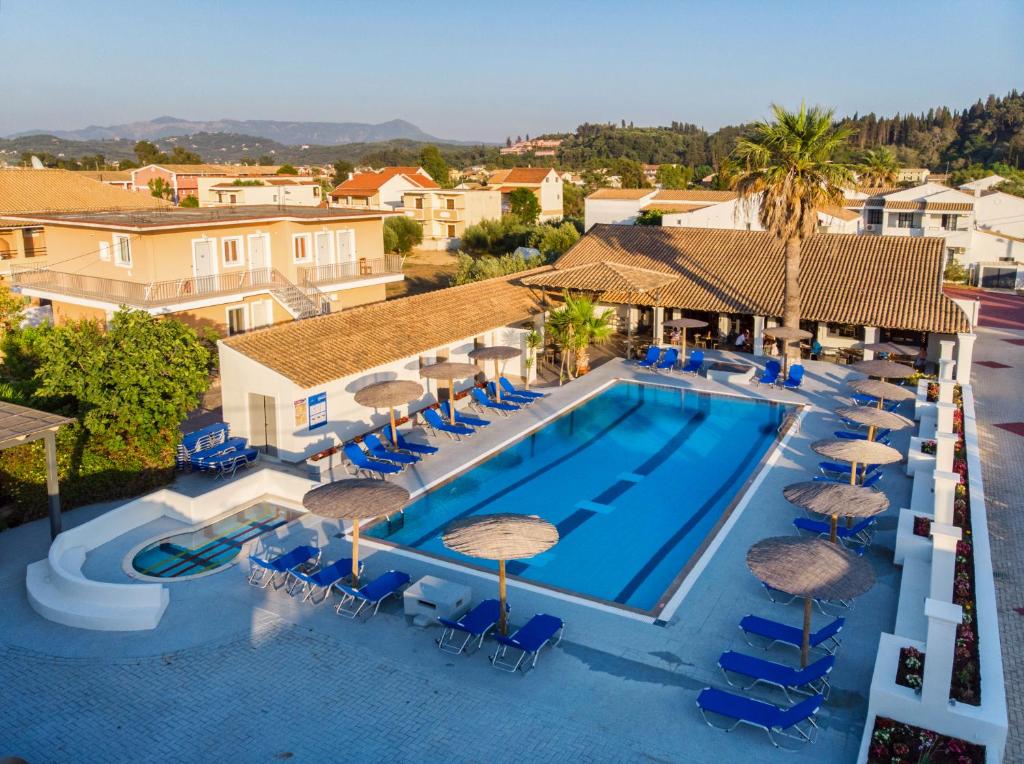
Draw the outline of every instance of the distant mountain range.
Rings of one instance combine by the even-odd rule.
[[[73,141],[146,140],[153,141],[174,136],[194,135],[200,133],[219,133],[252,136],[291,146],[302,145],[336,145],[352,143],[372,143],[401,139],[419,142],[468,144],[477,142],[444,140],[428,134],[409,122],[397,119],[377,124],[350,122],[302,122],[263,120],[230,120],[195,121],[169,116],[163,116],[151,120],[106,126],[90,126],[75,130],[60,130],[44,129],[24,131],[7,136],[13,139],[29,136],[46,135]]]

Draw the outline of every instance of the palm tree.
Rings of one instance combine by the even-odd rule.
[[[527,374],[526,373],[525,387],[528,391],[530,382],[530,371],[535,364],[537,352],[543,345],[543,338],[535,329],[531,329],[525,336],[525,343],[527,354],[524,360],[524,364]]]
[[[775,121],[759,123],[752,136],[738,140],[734,153],[739,165],[733,185],[745,207],[752,211],[759,204],[759,218],[763,227],[785,244],[785,267],[783,321],[785,326],[799,328],[801,315],[800,260],[803,243],[816,231],[818,210],[827,205],[842,205],[844,188],[853,187],[853,173],[847,165],[832,161],[835,154],[844,147],[851,131],[833,126],[833,110],[801,105],[799,112],[789,112],[777,105],[772,106]],[[787,355],[793,355],[791,344],[787,343]]]
[[[559,385],[564,382],[567,369],[569,378],[573,380],[572,366],[568,363],[569,355],[575,344],[574,335],[574,330],[567,306],[563,307],[550,313],[545,326],[546,333],[560,349]]]
[[[560,369],[560,384],[563,379],[563,369],[567,369],[570,380],[589,371],[589,345],[594,344],[602,344],[610,338],[614,330],[612,323],[614,312],[609,308],[597,314],[593,300],[583,295],[574,295],[566,290],[564,294],[564,303],[563,307],[551,313],[546,326],[549,334],[562,349],[562,365]],[[573,354],[573,362],[569,363],[569,352]]]
[[[859,176],[859,182],[862,187],[892,186],[897,180],[899,171],[899,165],[894,154],[886,147],[879,148],[866,150],[861,156],[860,162],[856,169]]]

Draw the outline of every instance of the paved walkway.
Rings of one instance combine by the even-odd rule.
[[[799,394],[779,391],[770,395],[810,403],[810,412],[782,447],[749,504],[667,624],[656,624],[513,585],[510,589],[515,624],[537,611],[555,612],[569,623],[563,645],[544,653],[536,670],[522,677],[495,672],[482,654],[455,657],[440,653],[432,642],[438,630],[412,628],[394,603],[368,622],[351,622],[326,607],[310,608],[282,593],[246,587],[238,567],[201,579],[170,584],[170,606],[156,631],[114,634],[71,629],[43,620],[29,608],[24,591],[24,562],[45,555],[45,528],[35,523],[0,535],[0,755],[18,754],[33,762],[155,760],[169,763],[215,759],[234,761],[654,762],[741,763],[763,760],[853,762],[859,747],[879,632],[893,629],[900,576],[892,563],[896,509],[880,519],[878,535],[868,555],[878,581],[849,615],[818,742],[792,755],[774,752],[761,732],[744,728],[727,735],[704,725],[693,704],[697,693],[705,685],[725,686],[715,660],[724,649],[750,651],[736,625],[749,612],[800,624],[800,605],[773,605],[744,566],[748,546],[765,536],[790,534],[796,510],[781,497],[782,486],[808,477],[818,460],[808,446],[836,427],[831,411],[848,371],[832,364],[808,363],[806,389]],[[539,403],[533,411],[506,419],[465,443],[445,445],[430,470],[408,480],[428,484],[442,475],[430,473],[500,445],[511,427],[526,427],[545,410]],[[398,567],[415,577],[437,571],[435,563],[368,543],[363,549],[369,571]],[[552,394],[545,407],[627,371],[609,364]],[[907,505],[909,482],[898,467],[890,467],[883,484],[894,508]],[[494,595],[494,579],[448,569],[443,577],[471,585],[475,600]],[[746,386],[729,389],[696,378],[643,376],[679,386],[748,394],[768,393]],[[331,536],[326,559],[346,556],[348,542]],[[792,661],[795,653],[783,648],[768,654],[777,661]],[[815,629],[827,621],[815,612]]]
[[[972,374],[978,420],[983,472],[991,538],[1005,679],[1008,695],[1009,735],[1005,756],[1007,762],[1024,762],[1024,694],[1019,690],[1024,684],[1024,545],[1020,542],[1024,535],[1024,299],[1012,295],[981,293],[982,304]],[[1014,432],[999,425],[1017,425]],[[993,367],[988,362],[1002,365]]]

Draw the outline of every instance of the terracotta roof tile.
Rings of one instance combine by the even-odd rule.
[[[661,306],[777,317],[783,313],[783,245],[767,232],[696,228],[596,225],[555,264],[558,269],[607,260],[680,275],[677,281],[659,290]],[[936,332],[967,331],[968,324],[961,310],[940,291],[944,243],[942,238],[857,236],[845,234],[817,234],[806,243],[802,256],[803,314],[811,320]],[[653,303],[651,295],[604,294],[610,302]]]
[[[75,172],[59,169],[11,169],[0,169],[0,214],[113,210],[134,210],[172,207],[171,203],[154,197],[150,194],[133,192],[94,180]]]
[[[932,201],[924,200],[886,200],[884,204],[885,209],[921,211],[927,210],[942,211],[969,211],[973,210],[973,203]]]
[[[585,198],[591,200],[639,200],[653,193],[653,189],[631,189],[599,188]]]
[[[722,191],[698,189],[665,189],[657,192],[653,198],[654,201],[695,202],[717,203],[734,200],[739,195],[733,191]]]
[[[861,217],[860,213],[845,209],[841,207],[830,205],[826,205],[819,210],[819,212],[844,220],[849,221],[857,220]]]
[[[386,183],[395,177],[400,175],[414,187],[423,188],[439,188],[440,186],[431,179],[417,172],[419,168],[399,167],[389,167],[376,172],[369,172],[357,173],[351,178],[341,183],[331,192],[331,196],[366,196],[373,195]]]
[[[551,168],[542,167],[538,168],[524,167],[517,167],[509,169],[496,171],[490,177],[489,183],[536,184],[542,183],[551,171]]]

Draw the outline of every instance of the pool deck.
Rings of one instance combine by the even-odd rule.
[[[416,492],[446,479],[616,379],[633,379],[712,392],[809,404],[799,426],[782,442],[721,545],[665,624],[552,594],[535,586],[510,585],[513,625],[542,610],[563,617],[568,625],[560,647],[542,652],[537,669],[517,677],[492,670],[483,653],[456,657],[440,653],[432,643],[439,630],[411,627],[394,601],[367,623],[342,619],[327,607],[304,606],[281,592],[246,587],[240,567],[200,579],[169,584],[171,602],[157,630],[138,633],[105,633],[71,629],[46,621],[31,611],[24,592],[24,564],[46,555],[46,523],[37,522],[0,535],[0,693],[7,701],[0,722],[0,755],[17,754],[31,761],[191,760],[220,758],[229,761],[560,761],[743,762],[767,760],[853,762],[858,751],[878,636],[894,626],[900,572],[891,563],[898,508],[909,503],[910,482],[898,464],[887,468],[881,486],[892,502],[866,557],[876,570],[877,584],[849,613],[817,742],[792,755],[774,751],[763,732],[743,727],[728,735],[705,726],[693,703],[704,685],[728,688],[715,664],[727,648],[763,654],[745,643],[736,625],[749,612],[799,625],[801,606],[772,604],[744,564],[746,549],[765,536],[793,534],[791,520],[799,514],[780,494],[785,484],[810,478],[819,459],[808,446],[838,427],[831,410],[845,402],[846,367],[811,361],[800,392],[718,384],[699,377],[646,372],[615,360],[560,388],[545,388],[550,396],[510,418],[488,417],[496,423],[463,443],[436,440],[443,450],[396,480]],[[468,583],[477,599],[495,595],[494,577],[447,566],[365,539],[362,548],[369,575],[391,568]],[[98,579],[116,581],[126,550],[163,529],[159,521],[90,554],[85,571]],[[321,524],[332,539],[324,558],[345,556],[349,544],[329,522],[307,517],[295,533]],[[110,507],[88,507],[67,514],[71,525]],[[792,664],[797,651],[778,647],[767,655]],[[182,479],[187,491],[201,490],[205,475]],[[899,433],[894,444],[904,450],[910,433]],[[730,359],[730,353],[708,353],[708,358]],[[828,620],[816,610],[815,628]],[[784,700],[766,690],[761,697]]]

